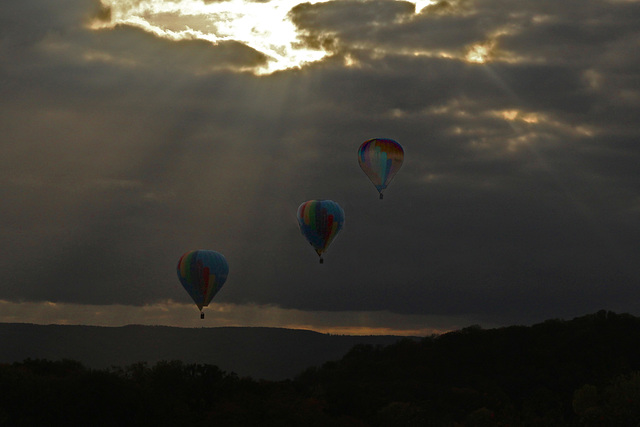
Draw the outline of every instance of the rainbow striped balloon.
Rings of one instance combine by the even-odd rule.
[[[226,281],[229,271],[228,263],[223,255],[217,252],[209,250],[195,250],[184,253],[181,257],[178,263],[177,270],[179,280],[201,311],[203,307],[207,306]]]
[[[389,184],[402,165],[404,157],[404,151],[400,144],[391,139],[375,138],[366,141],[360,145],[358,152],[358,157],[359,165],[372,182],[380,194],[380,199],[383,198],[383,192]]]
[[[310,200],[301,204],[298,208],[297,213],[297,217],[300,229],[302,233],[309,242],[315,249],[320,258],[320,263],[323,263],[322,255],[344,225],[344,211],[336,202],[329,200]]]

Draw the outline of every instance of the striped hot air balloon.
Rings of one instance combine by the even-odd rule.
[[[360,145],[358,152],[358,157],[359,165],[377,189],[380,195],[381,200],[383,197],[383,192],[389,184],[402,165],[404,157],[404,151],[401,145],[392,139],[379,138],[375,138],[366,141]]]
[[[226,281],[229,271],[228,263],[223,255],[217,252],[210,250],[193,250],[182,255],[178,263],[177,270],[179,280],[194,301],[201,312],[201,318],[204,318],[203,307],[207,306],[222,287]]]
[[[297,214],[298,221],[301,232],[314,248],[320,258],[320,263],[323,263],[322,255],[342,228],[344,223],[344,211],[336,202],[329,200],[310,200],[303,203],[298,207]]]

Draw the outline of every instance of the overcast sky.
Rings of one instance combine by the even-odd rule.
[[[485,326],[529,324],[551,318],[570,318],[603,309],[640,314],[640,2],[617,0],[457,0],[430,2],[336,0],[327,2],[178,0],[5,0],[0,10],[0,208],[0,321],[115,325],[133,323],[185,326],[254,325],[300,327],[332,332],[427,333],[478,324]],[[178,257],[194,248],[223,252],[230,266],[228,281],[208,309],[204,322],[176,277]],[[327,251],[323,265],[297,228],[296,207],[309,199],[332,199],[344,207],[346,224]],[[395,138],[405,149],[405,162],[382,199],[357,163],[359,144],[373,137]]]

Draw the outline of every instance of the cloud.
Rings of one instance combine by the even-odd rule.
[[[378,0],[366,2],[351,0],[342,0],[314,4],[308,3],[302,3],[294,7],[290,12],[290,16],[296,25],[308,31],[333,31],[337,32],[361,30],[375,26],[387,25],[401,19],[407,15],[414,13],[415,7],[414,3],[400,1],[396,2],[378,1]]]
[[[3,135],[0,160],[0,243],[5,250],[0,266],[7,279],[0,286],[0,298],[10,301],[146,306],[169,300],[190,304],[173,271],[180,255],[191,249],[213,249],[224,253],[230,264],[229,280],[215,301],[224,304],[270,306],[303,312],[380,312],[418,316],[456,316],[496,323],[538,321],[548,317],[566,317],[600,309],[637,311],[639,189],[637,175],[637,111],[639,103],[634,2],[525,2],[518,5],[497,0],[437,3],[419,11],[409,2],[331,2],[297,5],[290,15],[308,42],[323,46],[333,54],[305,66],[257,76],[251,73],[267,56],[238,42],[172,41],[128,25],[92,31],[87,25],[97,13],[107,21],[109,12],[96,1],[75,1],[56,6],[36,0],[10,4],[0,12],[0,129]],[[326,254],[323,266],[297,229],[295,213],[299,203],[316,198],[334,199],[345,208],[346,224]],[[405,148],[406,160],[382,201],[357,165],[356,151],[361,142],[372,137],[396,138]],[[492,47],[483,63],[469,61],[465,56],[477,45]]]
[[[174,41],[156,37],[138,28],[118,25],[114,29],[98,32],[96,43],[101,47],[97,50],[88,50],[85,54],[85,58],[94,61],[100,61],[109,62],[116,61],[124,65],[157,68],[170,68],[175,67],[183,71],[199,74],[206,73],[219,69],[236,68],[234,69],[253,68],[266,63],[267,57],[263,54],[237,41],[221,41],[215,44],[204,40],[180,40]]]

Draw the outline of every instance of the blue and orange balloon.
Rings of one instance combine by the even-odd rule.
[[[401,145],[392,139],[379,138],[375,138],[366,141],[359,146],[358,155],[359,165],[372,182],[380,194],[380,199],[383,199],[383,192],[389,184],[402,165],[404,158],[404,151]]]
[[[322,255],[344,225],[344,211],[336,202],[329,200],[310,200],[301,204],[298,208],[297,213],[297,217],[300,229],[302,233],[308,241],[314,248],[320,258],[320,263],[323,263]]]
[[[178,262],[177,271],[179,280],[194,301],[201,312],[201,318],[204,318],[203,307],[207,306],[222,287],[226,281],[229,271],[228,263],[223,255],[215,251],[207,250],[195,250],[184,253]]]

